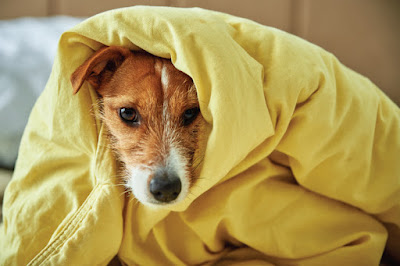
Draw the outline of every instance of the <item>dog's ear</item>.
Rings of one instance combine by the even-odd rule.
[[[81,87],[84,81],[86,80],[97,90],[102,82],[110,78],[114,72],[131,53],[129,49],[123,47],[115,46],[108,47],[103,47],[97,51],[80,66],[75,70],[70,79],[73,89],[73,94],[77,93]]]

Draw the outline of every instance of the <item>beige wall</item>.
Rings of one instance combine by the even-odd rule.
[[[380,87],[396,102],[400,105],[400,0],[248,0],[244,1],[232,0],[111,0],[0,0],[0,18],[4,19],[22,16],[46,16],[60,14],[78,16],[89,16],[109,9],[140,4],[186,7],[196,6],[221,11],[240,16],[249,18],[266,25],[273,26],[297,35],[319,45],[332,52],[345,64],[368,77]]]

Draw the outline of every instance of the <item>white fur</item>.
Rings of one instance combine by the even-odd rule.
[[[128,167],[129,175],[126,185],[132,192],[136,198],[142,203],[149,206],[155,207],[163,205],[173,205],[178,203],[184,200],[189,192],[189,188],[190,184],[188,172],[185,167],[187,163],[185,159],[181,154],[178,148],[171,146],[170,151],[168,155],[164,166],[149,167],[145,165],[141,166],[136,166]],[[157,167],[164,167],[168,173],[176,173],[180,179],[181,183],[181,191],[178,197],[173,201],[166,203],[162,203],[156,200],[150,192],[149,185],[151,177],[155,171]]]
[[[167,91],[169,84],[169,74],[168,72],[165,64],[163,64],[161,71],[161,83],[164,93]],[[163,121],[165,126],[164,129],[168,130],[170,127],[168,109],[168,103],[169,105],[168,98],[167,100],[165,96],[164,98],[163,105]]]
[[[164,89],[164,91],[168,88],[169,84],[169,74],[167,70],[167,68],[165,64],[163,64],[161,71],[161,82],[162,86]]]
[[[145,204],[152,198],[152,196],[149,190],[148,185],[148,180],[151,175],[153,171],[152,169],[146,166],[143,167],[139,166],[128,167],[129,174],[130,174],[127,180],[126,185],[132,192],[136,198],[137,199],[141,202]]]
[[[184,156],[183,157],[179,149],[174,146],[171,146],[170,149],[169,155],[167,159],[166,165],[167,171],[174,171],[179,176],[181,183],[181,191],[179,195],[175,201],[173,202],[176,203],[182,201],[187,195],[189,191],[190,182],[189,178],[189,174],[187,168],[188,163]]]

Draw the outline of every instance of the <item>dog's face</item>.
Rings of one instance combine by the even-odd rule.
[[[164,59],[143,53],[133,53],[123,47],[106,47],[98,51],[77,69],[71,77],[75,94],[85,80],[89,81],[101,96],[102,112],[102,118],[109,131],[112,145],[125,167],[125,184],[142,203],[155,206],[175,204],[185,199],[196,178],[203,156],[203,142],[205,122],[200,112],[195,86],[190,77],[176,69],[169,60]]]

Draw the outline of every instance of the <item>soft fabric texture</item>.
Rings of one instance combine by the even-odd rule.
[[[4,223],[1,228],[0,261],[6,265],[106,265],[116,254],[125,264],[156,265],[175,265],[209,263],[229,264],[242,262],[269,265],[377,265],[386,246],[395,256],[400,249],[400,110],[378,88],[367,79],[340,64],[334,56],[320,48],[290,34],[243,19],[208,10],[153,7],[136,7],[110,11],[90,18],[64,34],[61,38],[51,76],[45,89],[35,106],[24,134],[14,177],[6,191],[4,211]],[[155,210],[144,206],[131,197],[125,197],[116,171],[117,165],[108,145],[104,127],[92,114],[96,94],[87,82],[74,97],[69,79],[71,73],[95,51],[105,45],[119,45],[135,50],[142,49],[161,57],[170,58],[175,66],[192,77],[197,87],[201,111],[208,123],[209,135],[201,174],[186,201],[167,210]]]

